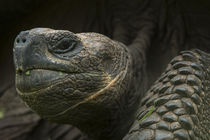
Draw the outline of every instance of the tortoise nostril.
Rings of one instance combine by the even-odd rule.
[[[27,39],[24,37],[20,37],[22,36],[19,37],[16,39],[16,43],[26,43]]]
[[[18,44],[22,44],[23,42],[23,44],[27,42],[29,36],[29,32],[27,31],[24,31],[20,32],[16,39],[16,43]]]
[[[20,41],[19,37],[16,41],[18,44]]]
[[[23,38],[22,41],[24,44],[26,42],[26,38]]]

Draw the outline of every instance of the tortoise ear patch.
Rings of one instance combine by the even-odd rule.
[[[113,61],[111,57],[109,56],[107,56],[104,60],[103,62],[104,70],[106,73],[111,74],[113,70],[114,66],[113,68]]]

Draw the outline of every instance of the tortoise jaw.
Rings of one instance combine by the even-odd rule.
[[[64,79],[64,77],[68,76],[68,73],[63,72],[59,71],[43,69],[30,69],[23,71],[19,69],[16,72],[16,86],[18,90],[22,93],[33,92],[44,89],[44,88],[49,87],[52,83],[56,83],[57,82],[61,80],[59,79]]]

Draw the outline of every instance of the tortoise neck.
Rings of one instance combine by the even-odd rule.
[[[84,132],[89,136],[94,139],[106,140],[109,139],[109,140],[122,139],[123,137],[128,131],[130,127],[134,120],[135,112],[136,112],[140,97],[138,90],[134,85],[135,82],[133,78],[136,72],[133,71],[133,64],[131,56],[128,52],[124,52],[127,54],[123,57],[121,70],[118,75],[115,76],[104,89],[96,93],[91,99],[81,104],[74,109],[72,109],[70,114],[76,114],[74,115],[68,115],[68,123],[77,126],[80,130]]]
[[[62,123],[66,123],[71,124],[78,127],[82,131],[87,134],[90,138],[98,140],[105,140],[110,139],[108,140],[122,139],[123,137],[128,131],[134,120],[141,96],[143,91],[141,91],[144,87],[142,79],[142,69],[139,69],[137,62],[139,62],[135,56],[124,46],[122,46],[121,55],[122,56],[120,62],[117,67],[118,71],[116,75],[110,75],[111,77],[109,83],[106,87],[95,93],[76,106],[71,108],[59,117],[59,122],[61,119]]]

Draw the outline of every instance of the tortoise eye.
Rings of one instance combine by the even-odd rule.
[[[72,51],[75,47],[77,43],[76,40],[74,40],[69,38],[65,38],[63,39],[56,44],[55,46],[51,47],[51,49],[49,49],[55,53],[65,53],[69,51]]]

